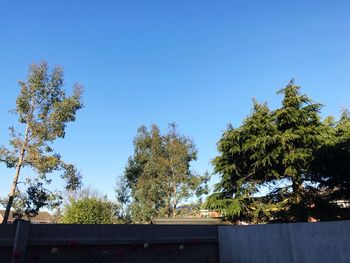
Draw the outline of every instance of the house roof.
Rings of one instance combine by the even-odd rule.
[[[189,225],[187,224],[198,225],[223,225],[230,224],[232,223],[221,221],[220,219],[216,218],[154,218],[153,220],[152,218],[151,224],[162,224],[169,225],[184,224]]]
[[[26,216],[23,217],[23,219],[30,220],[31,222],[38,223],[43,222],[47,223],[51,223],[52,221],[53,220],[51,215],[47,212],[39,212],[35,217],[29,218]],[[9,217],[8,221],[13,221],[16,219],[13,215],[13,211],[11,211]],[[0,210],[0,216],[1,222],[5,213],[5,210]]]

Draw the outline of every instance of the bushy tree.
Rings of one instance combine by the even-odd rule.
[[[307,96],[299,93],[300,88],[292,82],[279,92],[285,96],[282,102],[282,107],[275,111],[276,120],[276,124],[280,137],[281,154],[278,160],[282,167],[282,176],[288,179],[292,182],[292,189],[294,196],[294,203],[298,204],[302,201],[303,184],[307,179],[307,172],[316,150],[321,146],[322,140],[322,126],[319,115],[321,105],[317,103],[313,103]]]
[[[124,176],[120,176],[117,181],[117,184],[114,190],[115,190],[115,194],[118,206],[119,206],[117,216],[119,223],[131,223],[131,218],[129,206],[130,202],[130,187],[129,189],[127,178]]]
[[[251,115],[245,119],[242,126],[238,128],[229,127],[224,133],[218,144],[218,150],[220,155],[213,160],[214,170],[215,173],[221,174],[221,181],[215,185],[214,192],[207,201],[207,206],[212,209],[218,210],[230,218],[237,218],[242,215],[247,218],[251,219],[253,213],[254,201],[253,196],[259,192],[259,186],[269,183],[273,183],[279,179],[281,171],[280,167],[276,165],[280,151],[278,148],[279,140],[273,114],[269,109],[266,104],[260,104],[253,100],[253,110]]]
[[[325,196],[330,200],[350,200],[350,123],[350,114],[348,110],[344,110],[339,121],[334,121],[334,118],[330,117],[325,120],[325,142],[316,153],[314,158],[311,164],[310,175],[313,181],[317,181],[319,183],[319,187],[323,189]]]
[[[85,189],[77,195],[72,195],[68,198],[68,202],[64,206],[61,219],[60,220],[61,223],[70,224],[112,224],[117,222],[116,220],[117,206],[106,198],[90,191]]]
[[[190,166],[192,161],[196,160],[197,156],[197,150],[191,138],[178,134],[175,124],[170,124],[168,133],[162,135],[158,127],[154,124],[149,131],[145,126],[140,127],[134,141],[134,155],[129,158],[124,174],[131,192],[131,199],[130,210],[133,222],[148,223],[154,217],[174,217],[178,214],[177,207],[182,201],[187,199],[196,194],[200,195],[208,190],[204,187],[208,180],[208,176],[201,176],[196,174],[192,171]]]
[[[76,169],[73,165],[63,162],[60,155],[54,152],[52,144],[57,138],[65,138],[66,124],[75,120],[76,113],[82,106],[81,96],[82,94],[82,88],[78,83],[74,87],[73,95],[67,96],[63,88],[63,69],[59,67],[55,67],[51,72],[46,62],[38,64],[32,64],[29,69],[28,77],[27,81],[19,81],[21,89],[16,101],[16,106],[13,112],[18,118],[18,124],[10,128],[10,136],[9,147],[4,146],[0,147],[0,161],[5,163],[8,168],[14,168],[15,172],[10,192],[8,198],[3,223],[7,222],[10,210],[13,204],[15,196],[28,197],[25,205],[31,209],[25,211],[29,214],[36,214],[41,207],[46,205],[51,195],[48,192],[43,186],[51,181],[47,178],[47,174],[58,170],[62,171],[61,176],[67,182],[66,189],[76,189],[80,184],[80,176]],[[18,187],[18,181],[23,167],[31,167],[38,175],[36,179],[28,179],[24,182],[30,185],[24,196]]]
[[[224,133],[218,144],[219,155],[213,161],[215,172],[221,175],[221,180],[207,202],[208,207],[219,210],[233,220],[242,219],[259,222],[276,220],[287,221],[305,221],[317,212],[326,211],[325,207],[331,208],[333,204],[331,199],[325,200],[323,196],[325,188],[333,193],[336,187],[344,189],[344,181],[337,180],[345,177],[347,167],[350,162],[349,155],[345,154],[346,150],[338,145],[338,143],[346,143],[349,139],[348,119],[344,115],[336,125],[328,118],[322,123],[319,114],[321,107],[320,103],[315,103],[305,95],[300,93],[300,88],[291,81],[286,87],[277,93],[283,95],[282,106],[272,112],[266,104],[260,104],[254,101],[252,114],[248,116],[240,127],[236,128],[230,127]],[[336,163],[331,161],[337,154],[331,152],[330,146],[335,147],[339,157]],[[263,188],[264,193],[260,193]]]

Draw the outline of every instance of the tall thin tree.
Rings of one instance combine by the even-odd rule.
[[[50,72],[46,61],[39,64],[32,64],[30,67],[27,81],[19,81],[21,89],[16,101],[16,107],[12,112],[18,116],[19,125],[10,128],[10,137],[9,145],[12,147],[0,147],[0,160],[6,163],[7,167],[11,168],[15,168],[15,172],[12,183],[4,216],[3,223],[7,223],[11,208],[14,200],[21,171],[23,167],[28,166],[35,170],[38,174],[40,179],[46,180],[46,174],[58,169],[63,171],[61,177],[67,181],[67,188],[76,188],[80,183],[80,179],[74,166],[67,164],[62,161],[61,156],[53,152],[50,144],[58,138],[64,138],[67,123],[75,120],[76,113],[82,106],[82,86],[77,83],[74,87],[74,91],[72,96],[67,96],[63,88],[63,69],[60,67],[56,67]],[[24,132],[19,132],[19,128],[24,125]]]

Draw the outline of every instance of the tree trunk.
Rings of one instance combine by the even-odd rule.
[[[8,203],[7,204],[3,219],[2,224],[6,224],[8,220],[10,212],[13,202],[16,189],[19,176],[22,167],[23,161],[23,159],[25,151],[24,146],[21,150],[19,160],[16,168],[16,172],[14,177],[9,195]]]
[[[177,214],[176,208],[177,204],[177,199],[176,192],[177,188],[176,190],[176,184],[174,184],[174,190],[173,188],[174,193],[173,202],[173,217],[175,218]]]
[[[301,180],[302,179],[298,176],[299,177],[292,177],[292,187],[295,198],[294,200],[296,204],[300,204],[302,200],[302,196],[303,186]]]
[[[171,195],[169,189],[167,193],[166,208],[166,215],[169,219],[170,218],[172,213],[171,204]],[[167,187],[170,188],[170,186]]]
[[[25,153],[28,141],[29,127],[29,126],[27,123],[24,140],[21,148],[19,157],[18,162],[16,167],[16,171],[12,184],[10,192],[8,197],[9,197],[4,216],[2,223],[2,224],[6,224],[8,220],[10,213],[11,208],[13,203],[15,193],[17,186],[18,180],[23,163]]]

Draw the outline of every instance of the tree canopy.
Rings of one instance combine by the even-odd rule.
[[[75,84],[72,96],[67,96],[63,88],[63,69],[60,67],[55,67],[50,71],[46,61],[39,64],[32,64],[29,69],[28,77],[27,81],[20,81],[19,84],[21,89],[16,101],[16,106],[12,111],[18,118],[18,123],[10,128],[10,138],[8,147],[0,146],[0,161],[5,163],[8,168],[15,168],[15,173],[12,185],[7,202],[6,211],[3,222],[6,223],[11,208],[16,195],[26,199],[25,204],[25,211],[28,215],[37,213],[41,207],[47,205],[51,195],[43,186],[51,182],[46,174],[56,171],[61,171],[61,178],[65,180],[67,189],[77,189],[80,185],[80,175],[75,167],[71,164],[64,162],[59,154],[55,153],[52,144],[56,139],[65,137],[67,123],[75,121],[76,113],[82,106],[82,85]],[[27,178],[25,184],[29,185],[25,193],[21,193],[18,187],[18,181],[22,167],[30,167],[39,175],[35,178]]]
[[[334,200],[323,198],[326,190],[334,193],[334,186],[345,190],[343,183],[338,179],[348,177],[346,170],[350,162],[349,155],[349,148],[345,146],[349,139],[348,115],[344,115],[338,123],[329,122],[329,117],[322,123],[320,115],[321,104],[313,102],[309,97],[300,93],[300,88],[291,81],[286,87],[278,92],[283,98],[281,107],[271,112],[266,103],[260,104],[254,100],[252,113],[245,119],[240,127],[236,128],[229,126],[218,143],[219,155],[213,161],[214,171],[221,175],[221,181],[216,185],[214,193],[210,196],[207,203],[208,207],[219,210],[232,220],[242,219],[258,222],[265,221],[306,221],[311,216],[323,217],[318,213],[326,206],[334,208]],[[336,155],[343,156],[334,161]],[[338,153],[328,154],[331,150]],[[339,214],[332,214],[333,218]]]
[[[191,139],[178,133],[174,124],[170,124],[168,133],[162,135],[158,127],[154,124],[149,131],[144,125],[140,127],[134,140],[134,155],[129,158],[124,175],[131,194],[131,202],[129,208],[133,222],[147,223],[154,217],[175,217],[178,213],[177,207],[182,201],[186,200],[196,194],[199,195],[208,191],[205,186],[208,180],[208,175],[201,176],[194,173],[191,169],[191,162],[197,159],[197,149]]]
[[[280,106],[274,110],[270,109],[267,103],[260,103],[254,100],[251,112],[238,127],[229,126],[217,143],[218,155],[212,161],[215,173],[222,177],[205,203],[208,208],[219,211],[229,220],[244,220],[252,222],[277,222],[306,221],[313,217],[319,220],[329,220],[350,218],[350,208],[341,207],[343,202],[350,204],[350,113],[345,109],[339,119],[330,116],[322,118],[321,113],[322,105],[315,102],[306,95],[301,93],[301,88],[291,80],[287,86],[277,92],[282,98]],[[60,176],[66,182],[65,191],[70,192],[81,188],[81,175],[75,166],[67,162],[53,149],[53,143],[58,139],[65,137],[67,124],[75,121],[78,110],[82,108],[82,86],[78,84],[74,85],[71,95],[67,95],[64,89],[63,69],[61,67],[49,68],[46,62],[30,65],[27,80],[19,82],[20,90],[13,112],[19,121],[9,128],[10,138],[8,143],[0,148],[0,161],[15,171],[12,184],[8,198],[1,198],[0,203],[6,207],[3,223],[6,223],[11,207],[19,218],[24,214],[28,217],[36,215],[43,206],[53,207],[60,205],[63,199],[61,192],[46,189],[52,178],[48,175],[58,171]],[[153,217],[173,217],[189,214],[202,205],[201,195],[208,193],[209,174],[200,175],[193,171],[191,165],[197,158],[197,149],[192,139],[179,133],[175,124],[169,124],[167,132],[162,133],[156,124],[149,128],[143,125],[139,128],[133,142],[134,152],[129,158],[123,174],[119,179],[115,189],[117,205],[100,196],[85,196],[77,199],[71,198],[65,208],[63,223],[112,223],[117,221],[121,223],[149,223]],[[23,167],[31,168],[36,174],[19,181]],[[190,200],[191,204],[185,203]]]
[[[117,209],[116,205],[109,201],[108,201],[107,197],[104,197],[92,192],[89,190],[84,189],[76,194],[72,195],[68,198],[68,202],[64,205],[63,212],[62,216],[59,222],[67,224],[111,224],[116,223],[116,217]]]
[[[314,181],[318,182],[320,187],[327,190],[326,192],[328,200],[350,200],[350,123],[350,114],[348,110],[344,110],[339,120],[335,121],[333,117],[328,117],[324,123],[324,143],[317,151],[311,164],[310,175]]]

